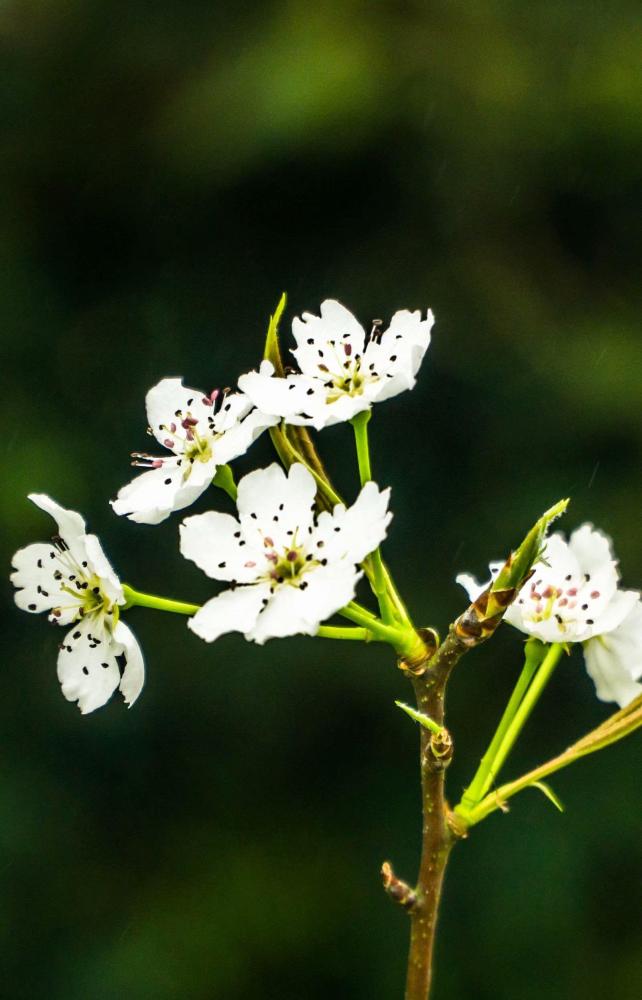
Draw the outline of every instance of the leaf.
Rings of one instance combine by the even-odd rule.
[[[474,646],[488,639],[498,627],[507,609],[515,599],[521,588],[532,573],[535,563],[541,558],[547,530],[551,523],[565,511],[570,500],[565,499],[560,501],[543,514],[533,526],[517,549],[509,556],[501,570],[487,589],[476,599],[456,622],[454,628],[459,639],[469,646]]]
[[[509,557],[490,587],[491,595],[498,595],[503,591],[520,588],[527,578],[536,562],[541,558],[547,531],[552,522],[564,513],[569,503],[569,498],[560,501],[544,513],[533,526],[520,545]]]
[[[533,781],[529,787],[533,787],[539,789],[553,804],[560,812],[564,813],[564,807],[558,796],[556,794],[547,784],[542,781]]]
[[[395,704],[410,717],[414,721],[420,724],[424,728],[435,734],[439,734],[445,728],[437,723],[427,715],[418,711],[410,706],[400,701],[395,700]]]
[[[278,377],[283,377],[285,373],[284,367],[281,356],[278,335],[279,324],[287,303],[287,294],[283,292],[274,313],[270,318],[266,339],[264,351],[264,359],[268,360],[274,365],[275,373]]]

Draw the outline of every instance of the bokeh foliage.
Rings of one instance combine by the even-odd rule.
[[[566,528],[590,518],[616,538],[626,585],[642,580],[640,346],[634,317],[636,196],[640,165],[639,8],[634,2],[401,0],[215,4],[201,0],[159,0],[153,5],[115,0],[5,0],[0,15],[3,198],[0,221],[2,336],[2,558],[51,529],[24,495],[38,489],[83,512],[129,583],[189,600],[205,598],[208,581],[177,556],[177,517],[156,529],[116,520],[106,502],[129,477],[128,452],[146,445],[143,394],[160,376],[177,375],[202,388],[228,384],[260,358],[267,317],[286,288],[292,314],[337,296],[365,320],[431,304],[439,321],[417,390],[379,407],[371,425],[376,475],[393,486],[395,516],[387,552],[419,621],[442,628],[464,606],[453,575],[504,555],[539,514],[561,495],[573,497]],[[398,997],[403,977],[407,927],[381,893],[376,871],[389,855],[402,875],[414,874],[420,840],[415,728],[392,703],[409,695],[387,652],[296,639],[253,648],[234,636],[207,648],[179,620],[136,609],[129,618],[145,648],[149,683],[132,712],[115,703],[86,719],[61,698],[55,677],[56,634],[44,623],[14,612],[8,583],[4,585],[0,795],[0,942],[3,995],[12,1000],[209,1000]],[[642,993],[640,785],[641,743],[639,736],[560,774],[553,783],[568,808],[562,817],[536,792],[516,799],[510,818],[494,815],[457,849],[449,872],[440,939],[436,1000],[637,999]],[[469,777],[519,667],[519,637],[504,627],[492,643],[460,664],[452,685],[449,719],[456,738],[453,795]],[[576,653],[559,671],[506,775],[557,752],[604,715]],[[325,431],[321,449],[343,492],[353,497],[357,484],[348,428]],[[267,436],[239,466],[271,460]]]

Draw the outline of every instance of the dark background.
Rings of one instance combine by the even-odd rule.
[[[3,3],[0,18],[2,396],[2,559],[6,569],[15,548],[50,535],[51,523],[24,498],[36,489],[85,514],[125,580],[140,588],[197,601],[211,593],[205,576],[177,556],[177,516],[155,528],[114,518],[106,502],[130,476],[128,453],[145,445],[144,392],[161,377],[175,374],[204,389],[231,383],[259,359],[268,314],[286,288],[290,316],[337,296],[365,322],[404,307],[434,309],[438,321],[416,390],[377,407],[372,426],[375,474],[393,489],[395,517],[385,552],[419,621],[442,628],[464,605],[453,576],[506,553],[547,505],[571,494],[567,530],[590,518],[615,538],[626,586],[642,580],[640,352],[634,313],[636,196],[640,160],[639,5],[633,2],[304,2],[245,3],[24,0]],[[10,1000],[302,1000],[400,997],[405,965],[407,921],[382,895],[377,868],[386,857],[412,878],[420,842],[415,727],[392,704],[410,693],[387,651],[300,639],[254,647],[235,635],[208,647],[187,631],[183,619],[137,609],[127,617],[144,646],[149,680],[131,712],[118,700],[86,719],[61,697],[55,674],[57,636],[46,623],[17,613],[5,583],[0,701],[0,994]],[[535,791],[518,797],[509,816],[493,815],[457,849],[449,869],[439,942],[436,1000],[636,999],[642,995],[640,739],[639,735],[559,775],[552,783],[567,807],[561,816]],[[519,666],[520,637],[506,627],[493,643],[461,663],[451,686],[449,719],[459,750],[449,778],[456,798],[488,740]],[[506,772],[510,776],[558,751],[605,716],[577,653],[559,669]],[[341,488],[353,497],[358,487],[348,427],[324,431],[320,447]],[[238,473],[271,460],[267,436],[238,465]],[[218,492],[195,507],[227,504]]]

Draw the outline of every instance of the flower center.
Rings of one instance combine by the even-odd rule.
[[[212,457],[212,438],[204,437],[194,434],[194,440],[185,447],[184,453],[189,462],[199,461],[205,463],[210,461]],[[188,472],[187,468],[184,474],[185,476]]]
[[[264,543],[266,550],[266,558],[268,565],[266,577],[273,589],[279,584],[289,584],[303,589],[307,586],[307,582],[302,580],[304,574],[319,563],[310,555],[306,555],[303,546],[296,544],[296,540],[290,545],[280,550],[276,548],[272,539],[266,536]]]
[[[55,619],[61,617],[63,610],[74,609],[77,618],[100,614],[113,616],[114,625],[118,618],[118,608],[102,590],[100,577],[91,571],[87,561],[78,562],[71,552],[69,547],[62,537],[56,535],[52,552],[56,567],[53,578],[58,581],[61,594],[67,596],[62,598],[59,606],[53,608],[51,613]]]
[[[565,578],[563,587],[545,583],[540,579],[530,584],[530,590],[519,597],[517,603],[522,606],[524,618],[536,625],[555,617],[561,632],[567,632],[570,626],[574,626],[581,620],[587,625],[593,625],[599,606],[594,603],[601,598],[600,591],[592,588],[591,575],[587,573],[579,580],[574,579],[570,574]]]

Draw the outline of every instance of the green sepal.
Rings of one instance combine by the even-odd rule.
[[[215,474],[212,480],[212,484],[224,490],[231,498],[235,503],[237,498],[237,488],[231,467],[227,464],[218,466]]]
[[[317,501],[320,508],[330,510],[342,500],[333,488],[308,429],[302,426],[286,425],[284,422],[269,429],[269,433],[277,454],[286,470],[295,462],[302,462],[314,476],[319,489]],[[286,370],[281,353],[279,339],[279,325],[288,300],[285,291],[269,321],[264,350],[264,359],[270,361],[274,368],[275,376],[286,377]]]
[[[274,367],[275,373],[278,377],[283,377],[285,373],[284,367],[281,356],[278,334],[279,324],[287,303],[287,294],[283,292],[275,310],[274,314],[270,316],[266,338],[264,353],[264,359],[270,361]]]

